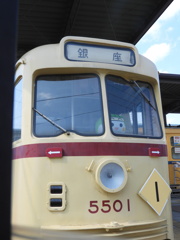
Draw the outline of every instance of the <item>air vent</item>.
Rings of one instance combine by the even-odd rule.
[[[63,190],[63,189],[62,185],[51,185],[50,188],[50,193],[53,194],[62,194]]]
[[[47,203],[48,205],[48,209],[51,211],[63,211],[65,209],[66,205],[66,189],[65,184],[61,182],[62,183],[49,183],[48,186],[48,190],[49,194],[48,195],[48,199]]]
[[[62,199],[60,198],[51,198],[50,201],[50,207],[62,207]]]

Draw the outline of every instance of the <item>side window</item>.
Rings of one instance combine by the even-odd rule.
[[[21,138],[22,119],[22,79],[15,85],[14,92],[14,96],[13,113],[13,141],[15,141]]]
[[[172,146],[171,151],[173,160],[174,159],[180,159],[180,136],[174,136],[170,138],[171,146]]]
[[[178,127],[179,129],[180,125],[180,113],[169,113],[167,114],[166,115],[166,127]]]

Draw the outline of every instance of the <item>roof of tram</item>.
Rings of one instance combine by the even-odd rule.
[[[17,55],[19,57],[29,50],[41,45],[48,44],[57,43],[65,36],[79,36],[90,37],[114,40],[136,44],[169,5],[174,0],[50,0],[19,0],[19,11],[18,34],[18,50]]]
[[[19,0],[18,28],[17,41],[17,58],[18,58],[28,51],[38,46],[48,44],[57,43],[65,36],[81,36],[114,40],[136,44],[147,31],[165,10],[171,4],[173,0],[50,0]],[[166,75],[160,74],[160,78],[163,77],[161,81],[161,92],[164,112],[172,110],[172,104],[176,103],[178,106],[178,92],[180,92],[180,76],[164,74]],[[180,107],[177,106],[173,111],[180,112]],[[176,78],[171,82],[170,77]]]

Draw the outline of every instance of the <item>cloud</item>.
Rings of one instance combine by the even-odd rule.
[[[44,104],[45,102],[45,106],[50,106],[51,105],[51,101],[47,101],[50,100],[52,100],[52,96],[51,93],[41,92],[39,92],[37,101],[45,101]]]
[[[160,35],[161,30],[164,24],[164,20],[165,21],[169,20],[174,17],[179,13],[180,13],[180,1],[178,0],[174,0],[164,12],[160,17],[152,26],[148,31],[147,34],[148,37],[146,38],[148,39],[149,36],[155,40],[157,40]],[[172,26],[167,29],[167,31],[173,30]]]
[[[159,34],[160,28],[161,30],[161,25],[160,21],[156,21],[150,29],[148,30],[147,35],[149,35],[155,39]]]
[[[41,100],[51,99],[52,97],[50,93],[42,92],[41,91],[38,95],[40,101]]]
[[[172,27],[168,27],[167,30],[167,32],[172,32],[174,28]]]
[[[161,20],[168,20],[176,15],[180,12],[180,1],[178,0],[174,0],[170,5],[161,16],[160,19]]]
[[[165,43],[161,43],[159,44],[155,44],[148,48],[146,52],[143,55],[148,58],[155,63],[163,59],[170,53],[170,48],[171,50],[170,44]]]

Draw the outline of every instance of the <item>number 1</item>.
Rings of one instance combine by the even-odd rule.
[[[157,202],[161,201],[159,199],[159,193],[158,186],[158,182],[156,180],[155,184],[156,196],[156,197]]]

